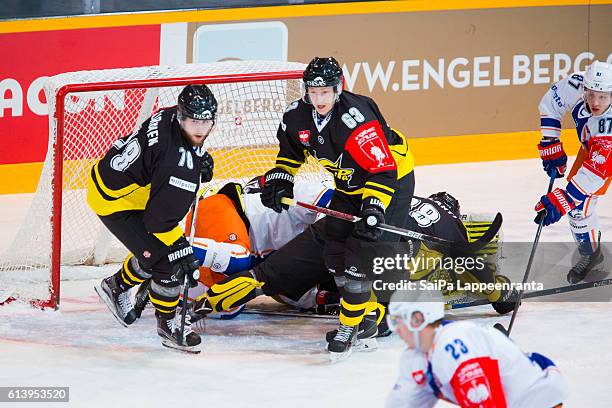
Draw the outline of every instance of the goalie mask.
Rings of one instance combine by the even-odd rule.
[[[332,57],[315,57],[308,65],[304,71],[302,84],[303,88],[303,100],[307,103],[311,103],[308,93],[308,88],[313,87],[333,87],[336,94],[336,102],[342,90],[343,75],[342,70],[337,61]]]

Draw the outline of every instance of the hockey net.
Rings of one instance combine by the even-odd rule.
[[[175,105],[180,92],[185,85],[205,83],[211,88],[218,102],[218,114],[215,127],[204,145],[215,160],[214,180],[205,187],[217,188],[230,181],[245,182],[271,168],[278,150],[276,131],[287,105],[300,97],[300,78],[305,65],[298,63],[262,61],[230,61],[208,64],[194,64],[172,67],[159,66],[66,73],[50,78],[45,86],[49,116],[49,136],[48,151],[32,205],[12,245],[3,255],[0,262],[0,288],[13,299],[25,300],[42,307],[58,307],[60,280],[65,265],[96,265],[121,261],[127,254],[126,249],[106,230],[86,203],[86,181],[92,166],[110,147],[117,138],[130,134],[157,110]],[[301,169],[297,176],[320,180],[325,177],[319,165],[310,161]]]

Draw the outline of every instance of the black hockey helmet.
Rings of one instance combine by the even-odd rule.
[[[337,86],[342,84],[342,70],[336,59],[332,57],[316,57],[310,61],[310,62],[304,71],[303,76],[303,80],[306,87],[316,87]]]
[[[211,90],[205,85],[187,85],[181,92],[178,98],[178,111],[181,116],[199,120],[215,120],[217,109],[217,102]]]
[[[445,208],[450,211],[456,215],[460,215],[460,206],[459,201],[447,192],[437,192],[437,193],[430,195],[429,198],[437,202]]]
[[[342,70],[336,59],[332,57],[315,57],[309,63],[303,73],[303,87],[302,92],[304,102],[311,103],[308,93],[308,87],[324,87],[333,86],[336,94],[336,103],[338,100],[339,96],[342,91]]]

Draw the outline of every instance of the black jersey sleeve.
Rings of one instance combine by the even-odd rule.
[[[293,122],[290,112],[291,112],[292,108],[298,102],[294,102],[285,113],[277,131],[277,137],[279,144],[279,152],[276,158],[275,167],[279,168],[286,171],[292,175],[295,175],[305,160],[304,150],[300,146],[296,139],[297,135],[292,135],[287,129],[294,129]]]
[[[151,186],[150,197],[145,210],[143,219],[146,229],[167,245],[171,245],[184,234],[179,223],[186,215],[193,201],[198,188],[199,173],[201,164],[200,159],[190,147],[184,143],[177,124],[170,120],[160,123],[159,134],[159,142],[152,146],[152,151],[149,163],[151,174]]]

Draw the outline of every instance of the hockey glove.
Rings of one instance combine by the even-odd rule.
[[[263,178],[264,184],[261,194],[261,201],[264,206],[273,209],[276,213],[281,213],[283,209],[287,210],[289,206],[281,202],[282,197],[293,198],[293,185],[294,178],[290,173],[278,168],[274,168],[266,173]]]
[[[201,178],[201,183],[206,183],[211,181],[213,177],[214,164],[214,160],[212,156],[206,151],[202,157]]]
[[[559,139],[543,139],[538,145],[539,153],[542,160],[543,168],[549,177],[561,178],[564,176],[567,166],[567,156]]]
[[[184,236],[183,236],[170,246],[169,249],[168,259],[173,267],[172,273],[177,279],[180,284],[184,284],[183,283],[187,274],[188,283],[190,287],[196,287],[198,282],[199,274],[200,261],[195,257],[192,246],[188,242]]]
[[[353,235],[362,240],[373,242],[378,241],[383,232],[383,231],[376,227],[385,222],[384,213],[384,208],[378,199],[368,198],[362,203],[362,210],[360,214],[361,220],[356,223],[353,233]]]
[[[546,195],[541,197],[541,199],[537,204],[535,208],[538,214],[534,220],[534,222],[539,223],[544,216],[544,226],[547,226],[560,220],[562,216],[569,212],[577,206],[571,196],[564,190],[557,188]]]

